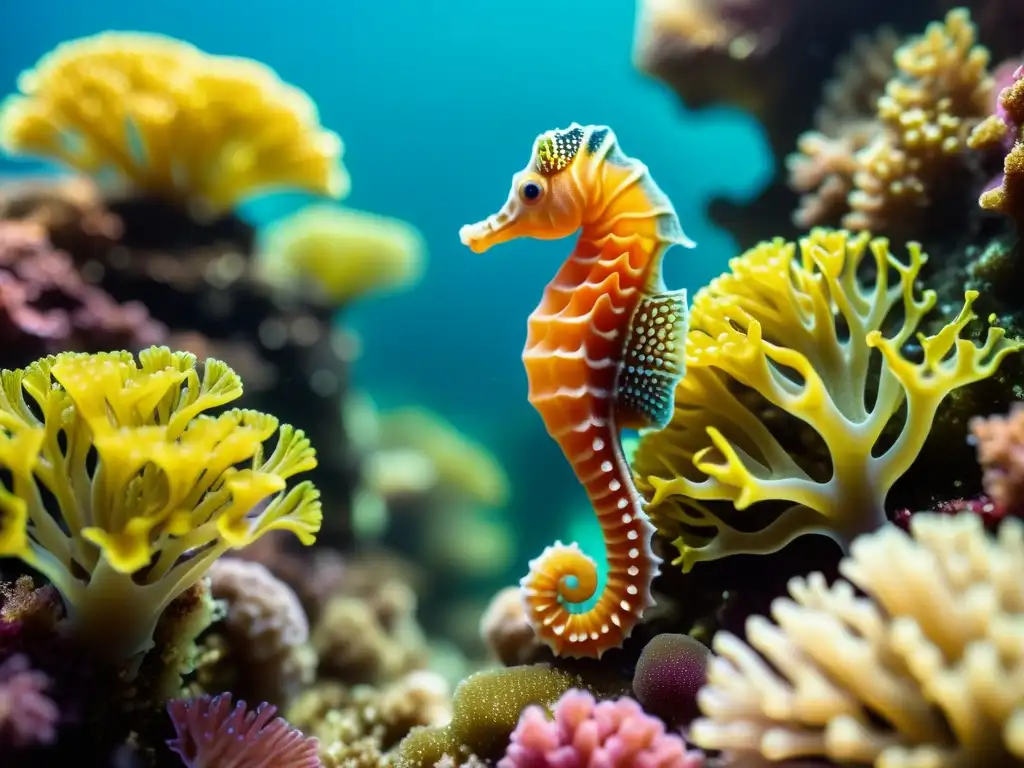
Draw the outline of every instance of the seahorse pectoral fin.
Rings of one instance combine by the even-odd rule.
[[[616,391],[617,421],[620,426],[630,428],[662,428],[668,424],[673,414],[675,388],[685,372],[685,341],[688,317],[687,295],[685,290],[657,292],[641,299],[634,313],[625,349]]]

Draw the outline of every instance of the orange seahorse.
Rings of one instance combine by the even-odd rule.
[[[667,424],[673,411],[675,387],[683,373],[687,309],[686,291],[666,291],[661,274],[662,256],[671,245],[695,246],[683,232],[675,210],[642,163],[624,155],[609,127],[571,125],[568,129],[545,132],[536,139],[528,167],[515,174],[507,201],[498,213],[460,230],[461,241],[477,253],[519,237],[555,239],[581,232],[574,250],[545,290],[540,305],[529,317],[524,359],[529,385],[529,398],[585,488],[603,531],[608,567],[605,587],[591,607],[599,585],[596,565],[574,545],[555,543],[530,563],[530,570],[521,583],[527,614],[538,636],[559,655],[599,657],[608,649],[620,646],[652,601],[650,587],[660,561],[651,551],[652,528],[621,449],[621,428],[660,428]]]

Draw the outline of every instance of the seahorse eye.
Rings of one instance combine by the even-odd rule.
[[[520,188],[520,195],[523,200],[528,203],[536,202],[541,196],[543,191],[541,186],[537,182],[527,181]]]

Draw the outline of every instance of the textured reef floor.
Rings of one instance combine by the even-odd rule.
[[[640,0],[633,61],[694,109],[719,102],[745,108],[764,123],[779,173],[751,206],[711,205],[744,250],[691,299],[650,289],[662,246],[689,244],[669,203],[608,127],[576,126],[540,135],[502,210],[462,233],[474,251],[520,235],[581,236],[531,320],[525,359],[533,402],[582,481],[606,538],[607,576],[573,543],[546,548],[523,581],[481,602],[474,588],[510,566],[509,476],[488,447],[419,405],[383,411],[350,383],[361,340],[344,326],[345,309],[415,284],[426,268],[426,243],[412,224],[341,204],[351,187],[341,138],[322,123],[312,99],[259,62],[215,55],[165,36],[114,31],[64,43],[27,68],[0,107],[0,150],[55,163],[63,173],[0,179],[0,767],[88,764],[113,768],[351,768],[483,765],[519,768],[853,765],[943,768],[1024,765],[1024,310],[1020,233],[1024,220],[1024,11],[1010,1],[827,4],[812,0]],[[323,198],[282,221],[256,229],[237,213],[242,201],[285,188]],[[616,426],[641,428],[620,450]]]

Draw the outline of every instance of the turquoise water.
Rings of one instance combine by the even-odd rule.
[[[346,320],[362,334],[366,350],[355,377],[384,403],[415,402],[434,408],[490,444],[509,462],[520,503],[554,512],[580,502],[569,471],[525,399],[525,379],[520,360],[526,317],[572,244],[517,242],[478,256],[459,246],[458,227],[492,213],[504,200],[511,174],[525,164],[536,133],[572,122],[610,124],[625,152],[644,160],[676,206],[687,234],[700,244],[697,250],[671,252],[665,269],[669,286],[695,289],[722,270],[734,244],[706,220],[704,207],[710,196],[752,197],[766,180],[769,159],[758,126],[743,114],[719,109],[687,114],[667,89],[637,73],[631,64],[634,6],[621,0],[519,0],[515,2],[378,0],[186,1],[155,3],[54,0],[47,3],[1,3],[0,90],[12,90],[18,72],[61,41],[107,29],[156,31],[183,38],[211,52],[253,57],[274,66],[283,78],[307,90],[319,103],[324,123],[342,135],[353,184],[350,205],[407,219],[424,231],[431,251],[426,277],[414,291],[357,307]],[[247,213],[263,221],[295,206],[296,199],[283,199],[248,206]],[[550,541],[551,531],[537,531],[538,544]]]

